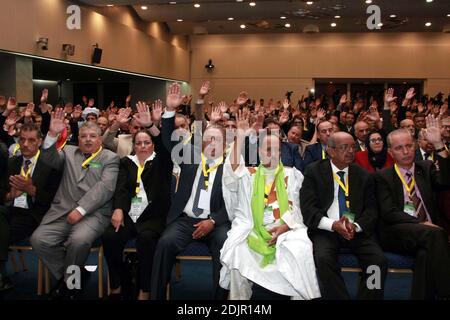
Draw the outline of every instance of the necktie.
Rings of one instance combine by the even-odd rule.
[[[89,158],[92,154],[88,153],[83,153],[83,156],[85,160]]]
[[[23,167],[25,175],[26,173],[27,175],[31,162],[30,160],[25,160]]]
[[[201,190],[205,190],[205,178],[202,170],[200,174],[200,178],[199,178],[193,205],[193,212],[196,217],[200,216],[203,212],[203,209],[202,209],[198,207]],[[208,170],[211,162],[208,159],[206,162],[206,170]]]
[[[430,154],[429,153],[425,153],[424,156],[424,160],[428,160],[430,156]]]
[[[338,185],[339,192],[338,193],[339,212],[339,216],[342,217],[342,216],[348,209],[346,203],[346,199],[344,190]],[[338,171],[337,174],[344,185],[346,183],[344,178],[345,172],[343,171]]]
[[[427,219],[426,211],[421,198],[417,196],[416,190],[416,186],[414,185],[413,189],[411,190],[410,197],[414,205],[416,214],[419,221],[422,222],[426,221]],[[412,181],[412,176],[413,176],[411,172],[407,171],[406,174],[407,179],[406,184],[410,185]]]

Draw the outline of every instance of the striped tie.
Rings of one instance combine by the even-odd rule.
[[[419,196],[417,196],[415,184],[412,189],[410,194],[410,198],[412,201],[414,205],[417,217],[420,223],[421,222],[427,221],[427,215],[422,200]],[[412,176],[413,176],[411,172],[407,171],[406,173],[408,186],[410,186],[412,181]]]

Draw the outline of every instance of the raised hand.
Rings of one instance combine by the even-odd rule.
[[[43,89],[41,95],[40,102],[42,103],[46,103],[48,99],[48,89]]]
[[[16,107],[16,99],[13,97],[11,97],[8,99],[7,106],[6,110],[9,112],[13,111]]]
[[[283,105],[283,109],[288,109],[290,105],[290,103],[288,99],[286,99],[288,98],[284,99],[282,105]]]
[[[407,92],[405,98],[405,99],[410,100],[415,96],[414,88],[412,86]]]
[[[162,105],[162,101],[159,99],[152,104],[151,116],[152,120],[154,123],[158,123],[161,121],[163,109]]]
[[[340,100],[339,104],[343,105],[347,103],[347,95],[345,94],[343,94],[340,99]]]
[[[425,108],[423,104],[424,103],[418,103],[417,107],[418,111],[418,113],[423,113],[425,109]]]
[[[129,107],[131,100],[131,95],[128,95],[126,98],[125,103],[126,107]]]
[[[152,123],[151,115],[149,107],[145,102],[139,101],[136,105],[136,106],[138,113],[133,116],[133,117],[137,123],[141,126],[145,127],[149,127]]]
[[[35,107],[34,103],[30,102],[31,103],[28,103],[26,108],[25,111],[24,116],[27,117],[31,117],[32,113],[33,114]]]
[[[57,108],[56,110],[51,113],[51,120],[50,124],[49,135],[53,137],[57,137],[66,127],[66,126],[63,109]]]
[[[317,111],[317,119],[320,119],[318,120],[325,118],[326,112],[323,108],[319,108]]]
[[[422,129],[423,131],[424,138],[430,143],[434,145],[437,150],[443,146],[440,127],[439,123],[439,119],[434,118],[433,115],[428,115],[426,118],[426,129]]]
[[[218,105],[219,108],[222,113],[226,113],[228,111],[228,107],[226,103],[224,101],[220,101]]]
[[[384,99],[386,103],[390,103],[398,98],[396,97],[394,97],[394,89],[392,88],[390,88],[386,91]]]
[[[199,97],[202,99],[206,96],[211,88],[210,86],[210,82],[209,81],[205,81],[202,85],[199,91]]]
[[[5,124],[7,127],[11,127],[15,125],[19,118],[16,116],[10,116],[5,120]]]
[[[219,107],[214,107],[212,110],[210,117],[210,120],[212,124],[214,124],[221,120],[223,115]]]
[[[181,90],[181,86],[177,83],[172,83],[169,88],[168,93],[166,100],[166,103],[167,111],[174,111],[180,106],[182,101]]]
[[[117,118],[116,118],[119,124],[123,124],[128,122],[131,118],[130,119],[131,110],[132,112],[131,108],[127,107],[128,108],[123,108],[119,109],[118,113]]]
[[[236,133],[238,137],[244,137],[250,134],[250,132],[249,115],[244,113],[243,110],[239,110],[236,116],[236,126],[237,128]]]
[[[236,101],[236,104],[237,102],[238,106],[240,106],[244,105],[248,100],[248,96],[247,92],[243,91],[241,92],[240,92],[238,97]]]

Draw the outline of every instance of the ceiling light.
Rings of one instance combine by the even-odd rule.
[[[99,78],[98,77],[98,81],[101,81],[103,79]]]
[[[195,4],[194,5],[195,8],[199,8],[200,6],[201,5],[197,3]]]
[[[245,29],[246,27],[246,25],[245,24],[241,24],[240,27],[241,29]]]
[[[146,6],[141,6],[142,11],[143,10],[147,10],[149,8]]]
[[[306,4],[308,5],[312,5],[313,3],[313,1],[307,1]]]
[[[286,16],[281,16],[280,19],[284,20],[285,18],[286,20]]]
[[[450,17],[450,13],[446,15],[448,16],[446,17]]]
[[[390,18],[395,18],[398,16],[394,14],[392,14],[391,13]]]
[[[236,2],[243,2],[243,0],[236,0]]]
[[[177,22],[183,22],[183,19],[177,19]]]
[[[425,25],[427,27],[429,27],[433,24],[431,22],[427,22]]]
[[[290,28],[291,26],[291,24],[287,23],[284,25],[286,28]]]
[[[331,27],[333,27],[333,28],[337,26],[337,24],[335,23],[331,23]]]
[[[170,1],[169,4],[174,5],[178,2],[175,1]]]
[[[372,0],[366,0],[365,3],[367,4],[371,4],[372,2]]]
[[[250,2],[249,5],[250,6],[254,7],[255,5],[256,7],[256,3],[254,2]]]
[[[229,17],[228,19],[229,21],[233,21],[235,19],[233,17]]]
[[[67,77],[66,81],[70,81],[72,79],[68,78]]]
[[[334,16],[335,19],[340,19],[342,17],[339,15]]]
[[[107,7],[113,7],[115,5],[111,4],[107,4]]]
[[[427,3],[429,3],[433,2],[433,0],[426,0]]]
[[[378,27],[382,27],[383,25],[383,23],[378,23]]]

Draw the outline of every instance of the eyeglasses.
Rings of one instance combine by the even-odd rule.
[[[150,141],[139,141],[134,143],[136,144],[134,145],[139,146],[143,146],[141,145],[145,146],[148,146],[152,144],[152,142]]]
[[[383,139],[381,138],[373,138],[369,139],[370,143],[374,143],[372,144],[378,143],[382,143],[383,141]]]

